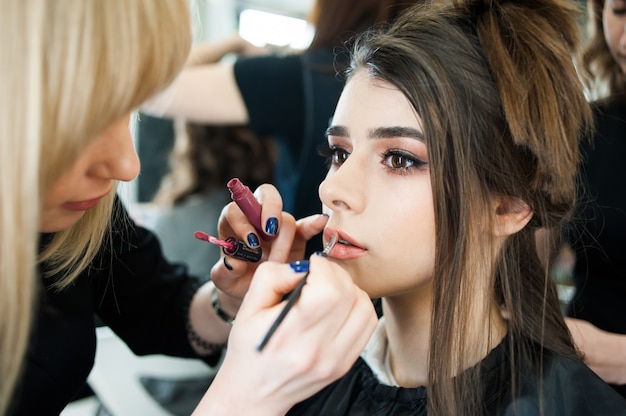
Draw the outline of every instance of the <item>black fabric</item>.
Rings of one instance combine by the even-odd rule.
[[[319,146],[325,141],[325,133],[344,85],[344,79],[336,73],[336,68],[341,65],[333,50],[326,49],[298,55],[272,56],[241,58],[234,65],[235,78],[248,110],[250,127],[257,136],[270,136],[276,139],[279,151],[274,177],[274,182],[284,199],[284,209],[298,218],[321,212],[321,204],[318,194],[318,188],[327,171],[324,159],[318,153]],[[322,250],[321,239],[315,239],[307,248],[307,252]]]
[[[511,371],[507,354],[507,341],[495,348],[481,364],[483,371],[484,400],[481,415],[517,416],[554,415],[584,416],[595,415],[617,416],[626,415],[626,401],[581,362],[547,353],[542,355],[538,353],[534,358],[540,365],[530,362],[522,364],[516,378],[518,389],[514,395],[511,388]],[[305,401],[295,406],[288,412],[288,416],[337,416],[341,415],[360,416],[386,416],[427,415],[427,387],[403,388],[381,384],[364,361],[360,358],[345,376]],[[541,391],[544,399],[539,399]]]
[[[159,353],[183,357],[197,357],[187,341],[184,312],[197,279],[186,274],[186,268],[179,265],[170,265],[163,259],[158,241],[152,233],[133,224],[119,202],[115,201],[121,215],[114,223],[111,249],[103,250],[91,268],[66,289],[60,292],[50,287],[59,277],[43,278],[25,366],[10,411],[11,415],[57,415],[82,387],[94,363],[96,343],[94,318],[109,326],[124,340],[134,353],[141,355]],[[213,365],[220,357],[208,357],[207,362]],[[49,236],[44,235],[41,243],[45,244]]]
[[[170,172],[170,155],[174,146],[175,138],[174,121],[171,119],[155,117],[140,112],[138,119],[137,126],[137,151],[141,164],[141,173],[137,181],[137,196],[138,202],[151,202],[159,189],[163,177]]]
[[[568,315],[588,321],[604,330],[615,333],[626,334],[626,192],[624,186],[626,182],[626,100],[598,103],[594,107],[596,133],[592,142],[584,144],[582,151],[583,158],[580,209],[576,216],[573,229],[568,238],[576,253],[576,261],[574,275],[576,290],[575,296],[569,306]],[[616,386],[619,392],[626,397],[626,386]]]

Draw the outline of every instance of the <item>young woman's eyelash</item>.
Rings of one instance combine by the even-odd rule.
[[[408,174],[411,170],[424,168],[428,163],[417,158],[413,155],[403,150],[395,149],[389,149],[381,154],[382,162],[386,167],[395,173]],[[398,165],[400,166],[393,166]]]
[[[323,156],[321,157],[328,158],[332,154],[331,147],[327,141],[323,141],[322,143],[321,141],[317,149],[317,151],[318,155]]]
[[[328,169],[334,164],[340,165],[343,161],[343,159],[341,162],[337,159],[340,153],[343,155],[344,161],[349,153],[344,149],[340,147],[336,146],[332,146],[327,142],[322,142],[318,148],[318,154],[325,158],[325,162]]]

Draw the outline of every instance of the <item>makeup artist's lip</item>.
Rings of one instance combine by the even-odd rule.
[[[342,260],[349,260],[358,258],[364,256],[368,250],[359,245],[359,243],[346,233],[340,229],[326,228],[324,231],[324,238],[325,242],[330,240],[330,239],[336,232],[338,235],[338,240],[337,242],[329,254],[329,257]]]
[[[73,201],[67,202],[63,204],[63,208],[72,211],[84,211],[88,210],[92,208],[103,198],[108,194],[108,192],[100,196],[92,199],[79,201]]]

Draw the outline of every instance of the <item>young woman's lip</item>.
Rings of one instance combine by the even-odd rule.
[[[75,211],[85,211],[94,207],[106,194],[103,195],[89,200],[75,201],[67,202],[63,204],[63,207],[68,210]]]
[[[353,259],[362,256],[367,253],[367,249],[362,247],[353,239],[347,234],[340,230],[327,228],[324,232],[324,238],[327,242],[336,232],[338,235],[338,241],[337,243],[329,254],[330,257],[338,259]]]

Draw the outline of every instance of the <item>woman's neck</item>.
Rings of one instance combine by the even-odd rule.
[[[404,294],[397,296],[384,298],[382,302],[385,319],[385,327],[388,339],[388,346],[390,354],[390,366],[395,379],[401,387],[415,387],[428,385],[428,356],[430,337],[431,298],[427,295],[417,300],[415,295]]]
[[[432,308],[430,295],[404,294],[383,299],[383,311],[385,318],[385,327],[387,335],[391,369],[395,379],[400,386],[405,387],[428,386],[428,362],[430,342],[431,312]],[[463,368],[469,368],[485,358],[489,352],[501,342],[507,331],[505,322],[498,308],[493,306],[486,317],[484,313],[471,314],[476,318],[469,322],[468,334],[472,337],[468,341],[473,350],[463,364]]]

